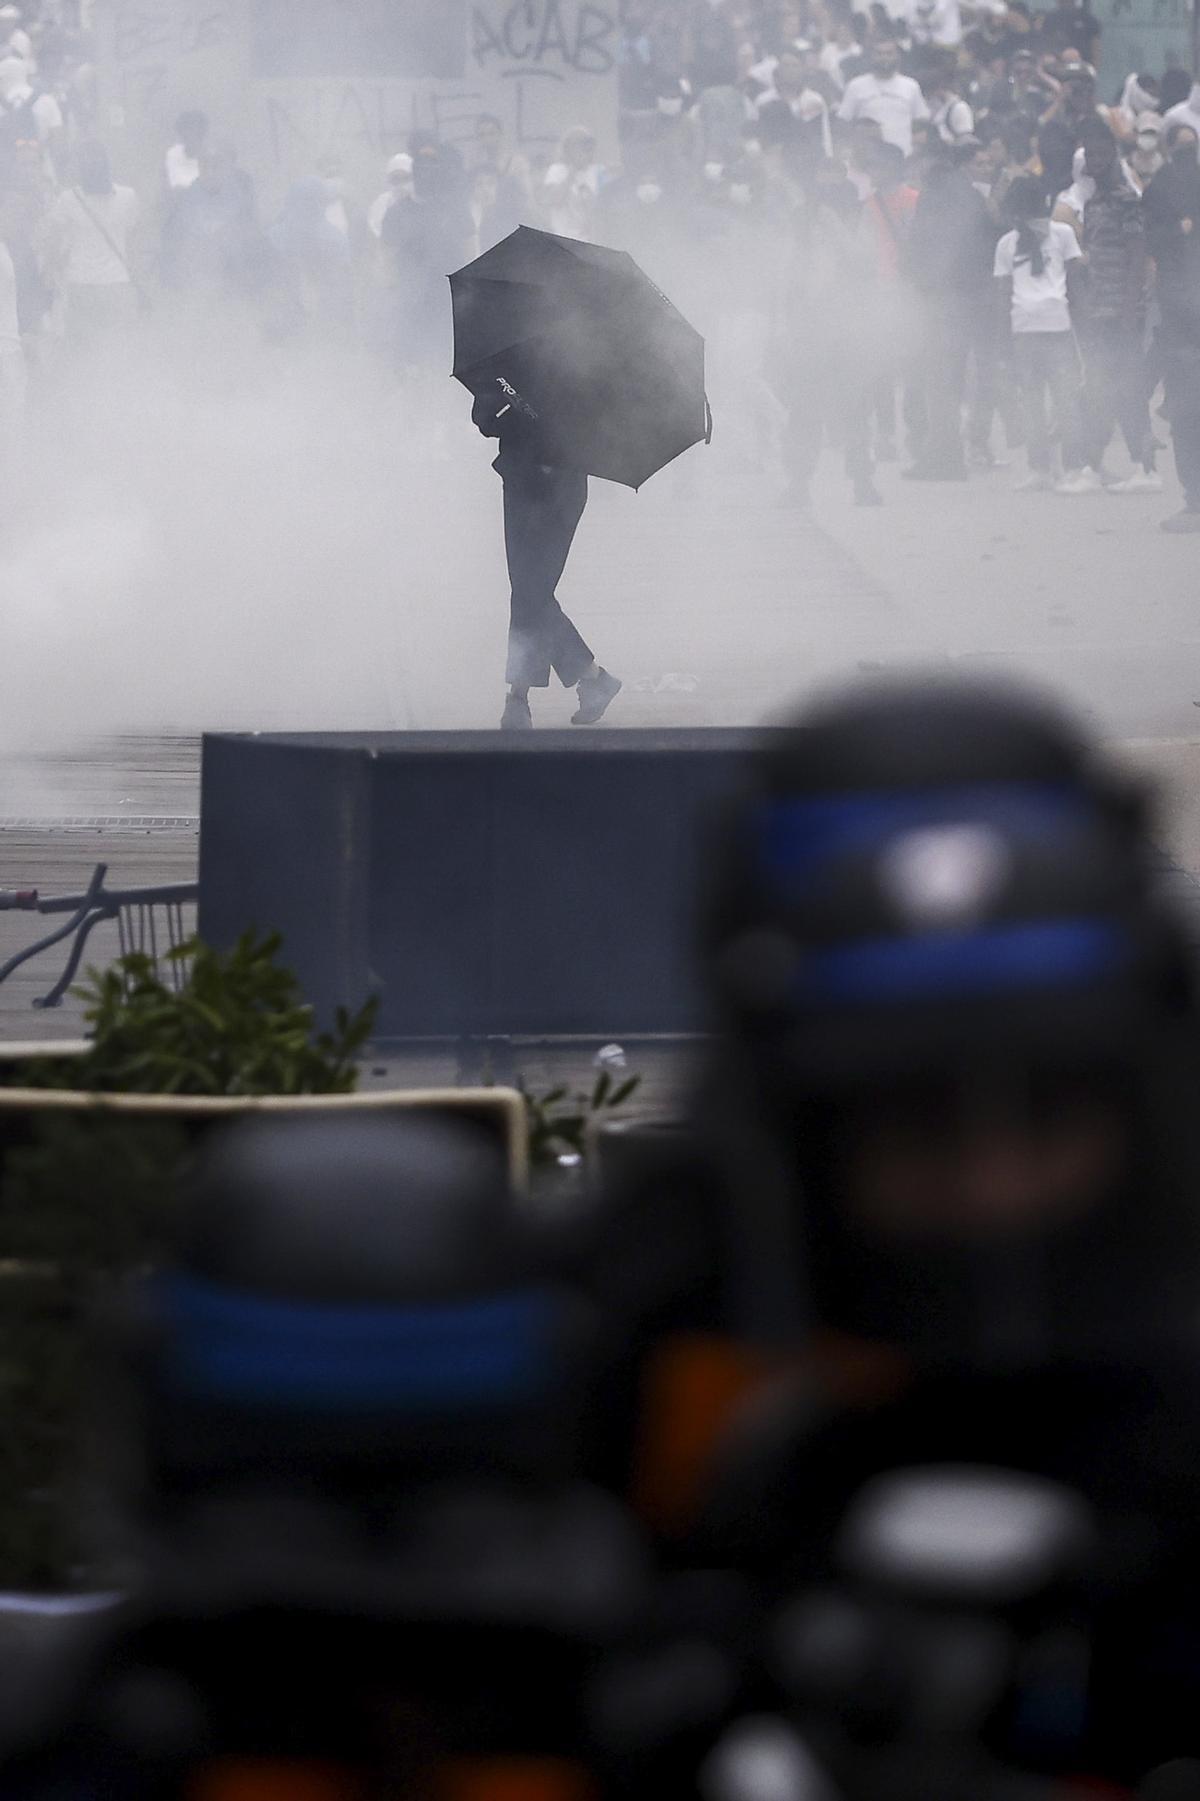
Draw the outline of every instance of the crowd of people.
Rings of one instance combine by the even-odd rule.
[[[322,155],[273,211],[261,205],[253,175],[196,109],[179,117],[153,194],[116,180],[96,123],[89,41],[72,6],[29,0],[0,12],[0,367],[9,422],[20,408],[27,372],[58,349],[124,331],[147,308],[223,299],[245,309],[271,340],[313,336],[363,343],[402,370],[445,364],[450,342],[445,276],[522,223],[621,245],[637,255],[709,338],[712,379],[752,467],[784,471],[786,503],[805,508],[822,447],[838,450],[859,504],[881,504],[876,465],[904,457],[912,480],[960,481],[1024,448],[1017,486],[1067,494],[1156,492],[1168,425],[1186,505],[1164,528],[1200,530],[1200,91],[1182,68],[1133,72],[1111,93],[1097,85],[1101,28],[1082,0],[1057,0],[1043,13],[1021,0],[878,0],[861,12],[848,0],[625,0],[617,45],[621,132],[616,154],[578,125],[552,150],[516,145],[496,116],[482,115],[462,142],[417,129],[387,159],[377,194],[357,193],[337,155]],[[1118,426],[1129,466],[1105,468]]]
[[[822,443],[839,445],[860,504],[879,504],[873,465],[893,458],[906,437],[911,479],[956,481],[1024,446],[1020,488],[1141,493],[1161,487],[1154,399],[1161,380],[1186,506],[1166,527],[1200,530],[1200,261],[1194,229],[1200,197],[1200,91],[1182,68],[1131,72],[1115,92],[1101,92],[1096,71],[1102,30],[1083,0],[1059,0],[1040,13],[1021,0],[902,0],[855,9],[850,0],[630,5],[621,50],[625,172],[590,199],[594,173],[576,180],[577,206],[650,209],[657,231],[706,234],[742,248],[744,322],[770,397],[780,402],[792,501],[804,505]],[[1118,425],[1129,455],[1129,472],[1109,475],[1103,462]]]

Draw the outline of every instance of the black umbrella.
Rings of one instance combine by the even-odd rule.
[[[536,442],[547,464],[579,470],[636,488],[677,455],[711,434],[704,388],[704,344],[702,338],[626,253],[522,226],[450,278],[454,319],[454,374],[476,398],[515,392],[536,417]]]

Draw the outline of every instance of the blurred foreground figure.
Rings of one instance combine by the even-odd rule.
[[[132,1392],[139,1418],[146,1587],[75,1677],[44,1697],[44,1717],[26,1720],[28,1746],[0,1774],[5,1799],[248,1801],[252,1797],[370,1801],[434,1794],[575,1796],[582,1677],[628,1626],[646,1574],[637,1535],[621,1506],[573,1477],[576,1414],[593,1333],[590,1311],[540,1271],[491,1149],[433,1122],[329,1115],[247,1123],[211,1139],[195,1189],[180,1263],[151,1284],[131,1333]]]
[[[733,1202],[797,1278],[805,1360],[743,1424],[708,1502],[705,1545],[758,1574],[768,1611],[799,1595],[805,1606],[764,1638],[765,1669],[801,1719],[824,1719],[822,1746],[850,1797],[1026,1792],[968,1781],[970,1746],[986,1746],[1010,1768],[1131,1782],[1166,1760],[1200,1752],[1200,1389],[1195,1018],[1185,940],[1160,897],[1142,803],[1053,712],[1019,694],[919,684],[851,696],[816,709],[761,754],[755,785],[732,820],[708,944],[728,1038],[727,1110],[759,1134]],[[857,1601],[874,1581],[881,1608],[841,1614],[840,1637],[812,1637],[811,1599],[840,1582]],[[961,1756],[957,1788],[928,1748]],[[970,1629],[991,1615],[992,1651]],[[937,1676],[914,1679],[937,1643]]]

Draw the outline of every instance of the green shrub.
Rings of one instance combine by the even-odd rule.
[[[277,962],[281,937],[244,935],[227,954],[192,939],[169,955],[191,965],[179,990],[160,977],[151,958],[130,953],[102,973],[94,971],[76,992],[84,1002],[92,1043],[86,1058],[33,1058],[15,1065],[6,1073],[9,1085],[147,1094],[229,1096],[351,1092],[356,1085],[356,1060],[369,1038],[377,1009],[373,1000],[354,1016],[339,1007],[333,1032],[313,1033],[312,1010],[303,1000],[295,975]]]

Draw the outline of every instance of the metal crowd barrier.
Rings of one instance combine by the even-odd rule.
[[[146,955],[177,991],[182,985],[186,974],[180,960],[166,954],[185,943],[184,907],[198,900],[197,882],[124,889],[106,889],[107,863],[98,863],[84,893],[43,899],[36,890],[0,890],[0,910],[23,910],[48,915],[68,914],[65,923],[0,964],[0,985],[21,966],[67,939],[72,940],[66,966],[54,987],[31,1003],[37,1009],[58,1007],[77,973],[88,941],[96,926],[106,921],[116,922],[121,956],[134,952]]]

